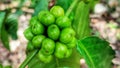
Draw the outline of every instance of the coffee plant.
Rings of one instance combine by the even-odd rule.
[[[88,68],[112,68],[112,65],[111,60],[114,58],[115,54],[115,53],[109,45],[109,42],[96,36],[94,36],[91,34],[90,23],[89,15],[93,8],[96,2],[98,2],[98,0],[55,0],[55,1],[54,5],[50,6],[49,5],[49,0],[31,0],[32,4],[31,2],[30,8],[33,8],[34,10],[34,14],[33,12],[32,17],[29,22],[29,26],[25,29],[23,33],[25,37],[28,41],[26,49],[26,58],[23,62],[19,67],[20,68],[67,68],[80,68],[80,59],[83,58],[84,58],[88,66]],[[14,21],[15,23],[17,19],[15,19],[10,16],[6,18],[6,13],[2,12],[1,11],[0,16],[1,17],[0,24],[0,35],[1,39],[5,41],[6,39],[6,42],[2,42],[6,45],[9,46],[8,34],[5,33],[7,33],[11,34],[14,39],[18,38],[10,31],[16,32],[16,30],[13,30],[14,27],[4,28],[11,24],[14,26],[18,24],[13,24]],[[15,13],[19,15],[23,13],[19,8],[17,13]],[[25,0],[21,0],[19,7],[21,8],[22,5]],[[1,24],[1,23],[6,22],[6,24]],[[8,21],[8,22],[5,21],[5,19]]]

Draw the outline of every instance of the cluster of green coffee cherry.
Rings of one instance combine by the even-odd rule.
[[[47,63],[51,61],[53,57],[54,56],[60,59],[65,58],[67,58],[71,56],[73,48],[77,45],[76,44],[75,31],[72,29],[71,24],[72,24],[70,20],[67,16],[64,15],[64,9],[59,6],[55,6],[50,9],[50,13],[49,11],[43,11],[39,12],[38,16],[37,16],[31,18],[29,27],[24,31],[24,36],[25,36],[27,40],[29,40],[27,47],[27,51],[31,51],[35,49],[39,49],[38,56],[39,60],[44,62]]]

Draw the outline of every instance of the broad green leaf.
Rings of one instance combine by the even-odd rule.
[[[16,40],[17,39],[17,35],[18,23],[18,16],[16,14],[12,14],[10,15],[9,15],[5,22],[5,26],[6,30],[9,34],[10,36],[11,34],[12,39]]]
[[[3,44],[8,50],[9,48],[9,41],[8,34],[5,29],[5,28],[4,24],[5,26],[4,22],[5,14],[4,12],[0,12],[0,37]]]
[[[36,5],[37,4],[34,9],[35,9],[35,11],[33,15],[33,16],[37,16],[40,11],[44,10],[48,10],[48,6],[49,0],[41,0],[37,1]]]
[[[79,53],[78,55],[76,48],[75,50],[74,48],[73,53],[69,58],[63,59],[59,59],[54,56],[54,59],[49,63],[44,63],[39,60],[37,56],[37,53],[36,55],[30,62],[28,65],[28,68],[80,68],[80,66],[79,62],[80,58]]]
[[[90,36],[92,37],[87,37],[83,39],[78,41],[78,43],[77,48],[80,54],[85,58],[86,62],[87,63],[89,68],[112,68],[111,63],[111,61],[114,57],[115,53],[109,45],[110,44],[106,41],[94,36]]]
[[[89,22],[90,24],[89,15],[90,5],[85,3],[82,1],[81,1],[78,6],[75,13],[75,19],[74,17],[73,27],[76,32],[76,36],[78,39],[82,39],[82,38],[90,35],[90,29]]]
[[[67,10],[71,4],[74,0],[56,0],[56,5],[58,5],[62,7],[66,12]]]

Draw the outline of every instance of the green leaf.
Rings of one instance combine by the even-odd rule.
[[[73,24],[73,27],[76,32],[76,36],[78,39],[82,39],[83,38],[90,35],[90,25],[89,27],[90,23],[89,25],[90,21],[89,16],[90,4],[89,3],[87,4],[82,1],[78,4],[77,10],[76,8],[75,16]]]
[[[5,26],[3,26],[1,30],[1,39],[3,44],[6,48],[10,50],[9,45],[9,39],[7,31],[5,30]]]
[[[12,38],[12,39],[16,40],[17,39],[17,35],[18,23],[18,16],[16,14],[12,14],[10,15],[9,15],[5,22],[5,28],[6,30]]]
[[[5,16],[5,12],[0,12],[0,33],[1,33],[1,29],[3,25],[3,23]],[[1,35],[0,36],[1,38]]]
[[[67,10],[71,4],[74,0],[56,0],[56,5],[58,5],[62,7],[66,12]]]
[[[40,11],[44,10],[48,10],[48,6],[49,0],[41,0],[37,1],[36,5],[37,4],[34,9],[35,9],[35,11],[33,15],[33,16],[37,16]]]
[[[85,58],[86,62],[87,63],[89,68],[112,68],[111,63],[111,61],[114,57],[115,53],[109,45],[110,44],[106,41],[94,36],[90,36],[92,37],[88,37],[78,41],[78,43],[77,48],[80,54]]]
[[[69,58],[61,59],[59,59],[54,56],[54,59],[49,63],[45,63],[41,62],[38,58],[36,53],[36,55],[30,62],[28,65],[28,68],[80,68],[80,66],[79,62],[80,58],[79,53],[78,55],[76,48],[75,50],[74,48],[73,53]]]
[[[9,47],[9,42],[8,33],[6,32],[4,24],[5,12],[0,12],[0,37],[3,44],[7,49],[11,49]]]

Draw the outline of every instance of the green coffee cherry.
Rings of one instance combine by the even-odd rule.
[[[31,51],[34,50],[34,47],[31,42],[28,42],[27,45],[27,51]]]
[[[55,55],[56,57],[62,59],[60,58],[65,58],[66,54],[68,49],[67,49],[66,45],[59,42],[57,42],[56,45],[55,51]]]
[[[53,53],[55,48],[55,42],[52,40],[48,38],[45,38],[42,43],[42,47],[44,54],[49,55]]]
[[[40,49],[42,53],[46,56],[52,55],[54,53],[54,49],[50,51],[46,50],[45,50],[42,48]]]
[[[60,38],[59,38],[62,43],[69,43],[75,35],[75,33],[73,29],[71,28],[66,28],[61,31]]]
[[[71,41],[67,44],[66,44],[68,48],[74,48],[76,45],[77,40],[74,36]]]
[[[75,32],[72,28],[68,27],[70,28],[66,28],[61,31],[66,32],[67,32],[71,34],[73,36],[77,35],[76,34]]]
[[[38,16],[40,22],[46,26],[53,24],[55,22],[55,18],[50,12],[46,11],[41,11]]]
[[[54,25],[50,25],[47,30],[48,37],[54,40],[57,40],[58,39],[60,34],[60,30],[57,25],[53,24]]]
[[[40,51],[39,50],[38,56],[39,60],[45,63],[49,63],[53,58],[53,56],[51,55],[47,56],[45,55]]]
[[[57,18],[61,16],[64,16],[64,9],[62,7],[58,6],[53,6],[50,10],[51,13]]]
[[[40,23],[36,23],[30,27],[32,27],[32,33],[36,35],[38,35],[43,34],[45,29],[44,30],[44,26]]]
[[[33,44],[35,48],[40,48],[42,44],[42,42],[45,38],[45,36],[43,35],[38,35],[34,37],[33,36],[32,43]]]
[[[34,36],[32,32],[31,33],[31,28],[29,26],[27,29],[26,28],[24,32],[23,32],[26,39],[28,40],[32,40],[32,39]]]
[[[39,23],[38,20],[37,16],[33,17],[32,17],[29,22],[30,27],[31,26],[37,23]]]
[[[69,18],[65,16],[63,16],[59,17],[56,21],[56,24],[60,27],[58,28],[63,28],[70,27],[71,26],[71,22]]]
[[[40,11],[38,15],[39,22],[40,20],[42,23],[42,20],[41,20],[45,14],[49,13],[49,11]]]

